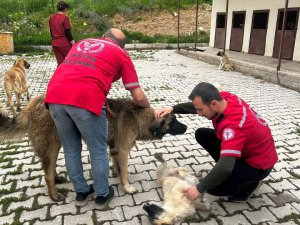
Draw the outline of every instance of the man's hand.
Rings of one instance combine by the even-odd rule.
[[[189,200],[193,201],[200,197],[201,195],[197,189],[196,186],[192,186],[192,187],[185,189],[183,191],[185,195]]]
[[[161,117],[163,117],[168,114],[172,112],[173,111],[173,107],[169,106],[168,107],[157,109],[155,111],[155,118],[158,119]]]

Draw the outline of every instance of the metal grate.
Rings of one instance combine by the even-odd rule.
[[[243,13],[236,13],[235,15],[234,13],[233,24],[233,28],[239,28],[243,29],[244,28],[245,20],[245,14]]]
[[[253,29],[265,29],[263,30],[267,29],[268,17],[269,16],[268,12],[261,12],[259,13],[255,13],[254,16],[253,25]]]
[[[226,17],[225,14],[218,14],[217,17],[217,28],[225,28],[225,21]]]
[[[296,30],[297,28],[296,21],[297,23],[298,11],[296,10],[292,10],[294,11],[287,11],[286,24],[285,30]],[[284,11],[280,11],[279,17],[279,21],[277,29],[280,30],[282,30],[283,21]]]

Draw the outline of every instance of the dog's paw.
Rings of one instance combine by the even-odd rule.
[[[55,178],[55,183],[57,184],[61,184],[66,182],[67,180],[64,176],[60,176],[56,175]]]
[[[138,191],[138,190],[132,186],[128,185],[124,185],[123,188],[124,192],[127,193],[131,194],[139,192]]]
[[[211,204],[204,199],[197,199],[194,203],[196,209],[198,209],[202,211],[210,211],[211,207]]]
[[[65,197],[62,193],[57,192],[56,194],[53,194],[50,196],[52,200],[56,202],[62,201],[66,198]]]

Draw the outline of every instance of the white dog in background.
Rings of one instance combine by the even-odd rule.
[[[172,167],[168,167],[166,162],[160,154],[154,154],[155,158],[162,163],[158,168],[157,173],[157,177],[159,181],[162,185],[164,197],[164,202],[162,207],[153,203],[147,203],[142,207],[148,214],[151,221],[156,225],[163,225],[172,224],[183,221],[186,218],[195,214],[196,212],[196,208],[205,211],[210,211],[210,204],[204,201],[204,199],[194,201],[188,200],[182,190],[198,184],[199,180],[194,174],[185,168],[181,167],[176,168]]]

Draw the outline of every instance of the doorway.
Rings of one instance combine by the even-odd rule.
[[[243,40],[244,32],[245,20],[246,12],[244,11],[240,11],[242,12],[233,12],[233,17],[232,26],[230,43],[230,47],[229,49],[233,51],[238,51],[238,52],[242,51]]]
[[[283,39],[282,58],[290,60],[293,59],[293,55],[294,49],[297,30],[298,19],[299,15],[299,8],[289,8],[287,12],[285,27],[284,35]],[[281,36],[283,23],[284,9],[279,9],[278,14],[277,20],[277,24],[275,36],[273,52],[273,57],[279,58],[279,55],[280,42]]]
[[[224,13],[217,13],[216,27],[215,34],[215,38],[214,47],[217,48],[223,49],[226,43],[224,43],[225,39],[225,32],[226,14]]]
[[[253,14],[251,31],[250,38],[249,49],[249,53],[254,54],[260,55],[264,55],[265,51],[266,38],[268,26],[269,12],[269,10],[261,10],[259,11],[254,11]]]

